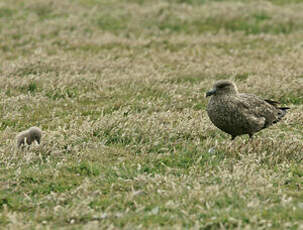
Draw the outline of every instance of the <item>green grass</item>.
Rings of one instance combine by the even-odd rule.
[[[136,0],[96,0],[30,1],[4,0],[0,7],[0,75],[1,115],[0,162],[0,229],[235,229],[299,229],[303,227],[302,139],[303,105],[302,70],[303,2],[296,0],[259,1],[247,0],[168,0],[164,1]],[[213,126],[207,116],[205,92],[219,79],[235,80],[240,92],[253,93],[265,98],[282,101],[282,105],[291,107],[286,117],[279,123],[257,134],[251,141],[245,135],[230,142],[230,137]],[[39,126],[43,131],[42,143],[22,150],[16,148],[15,135],[31,126]]]

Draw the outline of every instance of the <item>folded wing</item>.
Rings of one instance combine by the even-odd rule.
[[[267,127],[281,120],[281,118],[285,116],[286,112],[289,108],[287,107],[278,107],[279,102],[278,102],[271,100],[264,100],[254,95],[248,94],[238,94],[237,96],[238,102],[238,106],[242,107],[244,112],[248,118],[249,119],[250,119],[252,124],[255,123],[258,125],[258,129],[262,129]],[[263,127],[260,127],[261,122],[263,122]]]

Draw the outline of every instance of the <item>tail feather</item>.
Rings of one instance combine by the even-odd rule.
[[[273,100],[267,99],[263,100],[270,104],[276,107],[277,107],[278,103],[279,104],[281,103]]]
[[[282,111],[290,109],[290,107],[280,107],[277,109],[284,110]]]
[[[279,109],[277,121],[276,119],[273,123],[276,123],[280,121],[286,114],[288,109],[291,109],[288,107],[281,107],[277,108]]]
[[[291,109],[288,107],[279,107],[277,106],[281,103],[280,102],[268,99],[265,99],[264,101],[276,108],[278,111],[278,116],[276,120],[272,122],[275,123],[276,123],[280,121],[286,114],[288,109]]]

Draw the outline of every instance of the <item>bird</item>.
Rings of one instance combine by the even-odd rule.
[[[20,147],[25,145],[25,142],[27,145],[31,145],[34,141],[37,141],[38,144],[40,144],[42,135],[42,132],[40,128],[36,127],[32,127],[27,130],[21,132],[16,136],[17,142],[17,147]]]
[[[248,134],[251,139],[255,133],[256,133],[280,121],[286,114],[289,107],[279,107],[280,102],[266,99],[264,100],[253,94],[239,93],[236,84],[228,80],[221,80],[216,82],[211,90],[206,93],[206,97],[211,97],[207,106],[207,113],[212,123],[221,130],[231,135],[231,140],[234,140],[238,136]]]

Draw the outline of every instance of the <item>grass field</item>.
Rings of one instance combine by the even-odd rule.
[[[2,0],[0,4],[0,77],[1,112],[0,133],[0,229],[225,229],[303,229],[303,50],[303,0],[276,0],[266,1],[244,0],[53,0]],[[230,142],[230,137],[213,126],[207,116],[205,92],[219,79],[229,79],[235,81],[240,91],[279,101],[292,108],[283,121],[257,134],[252,141],[245,135]],[[15,134],[31,126],[40,126],[43,130],[42,144],[23,151],[16,149]]]

